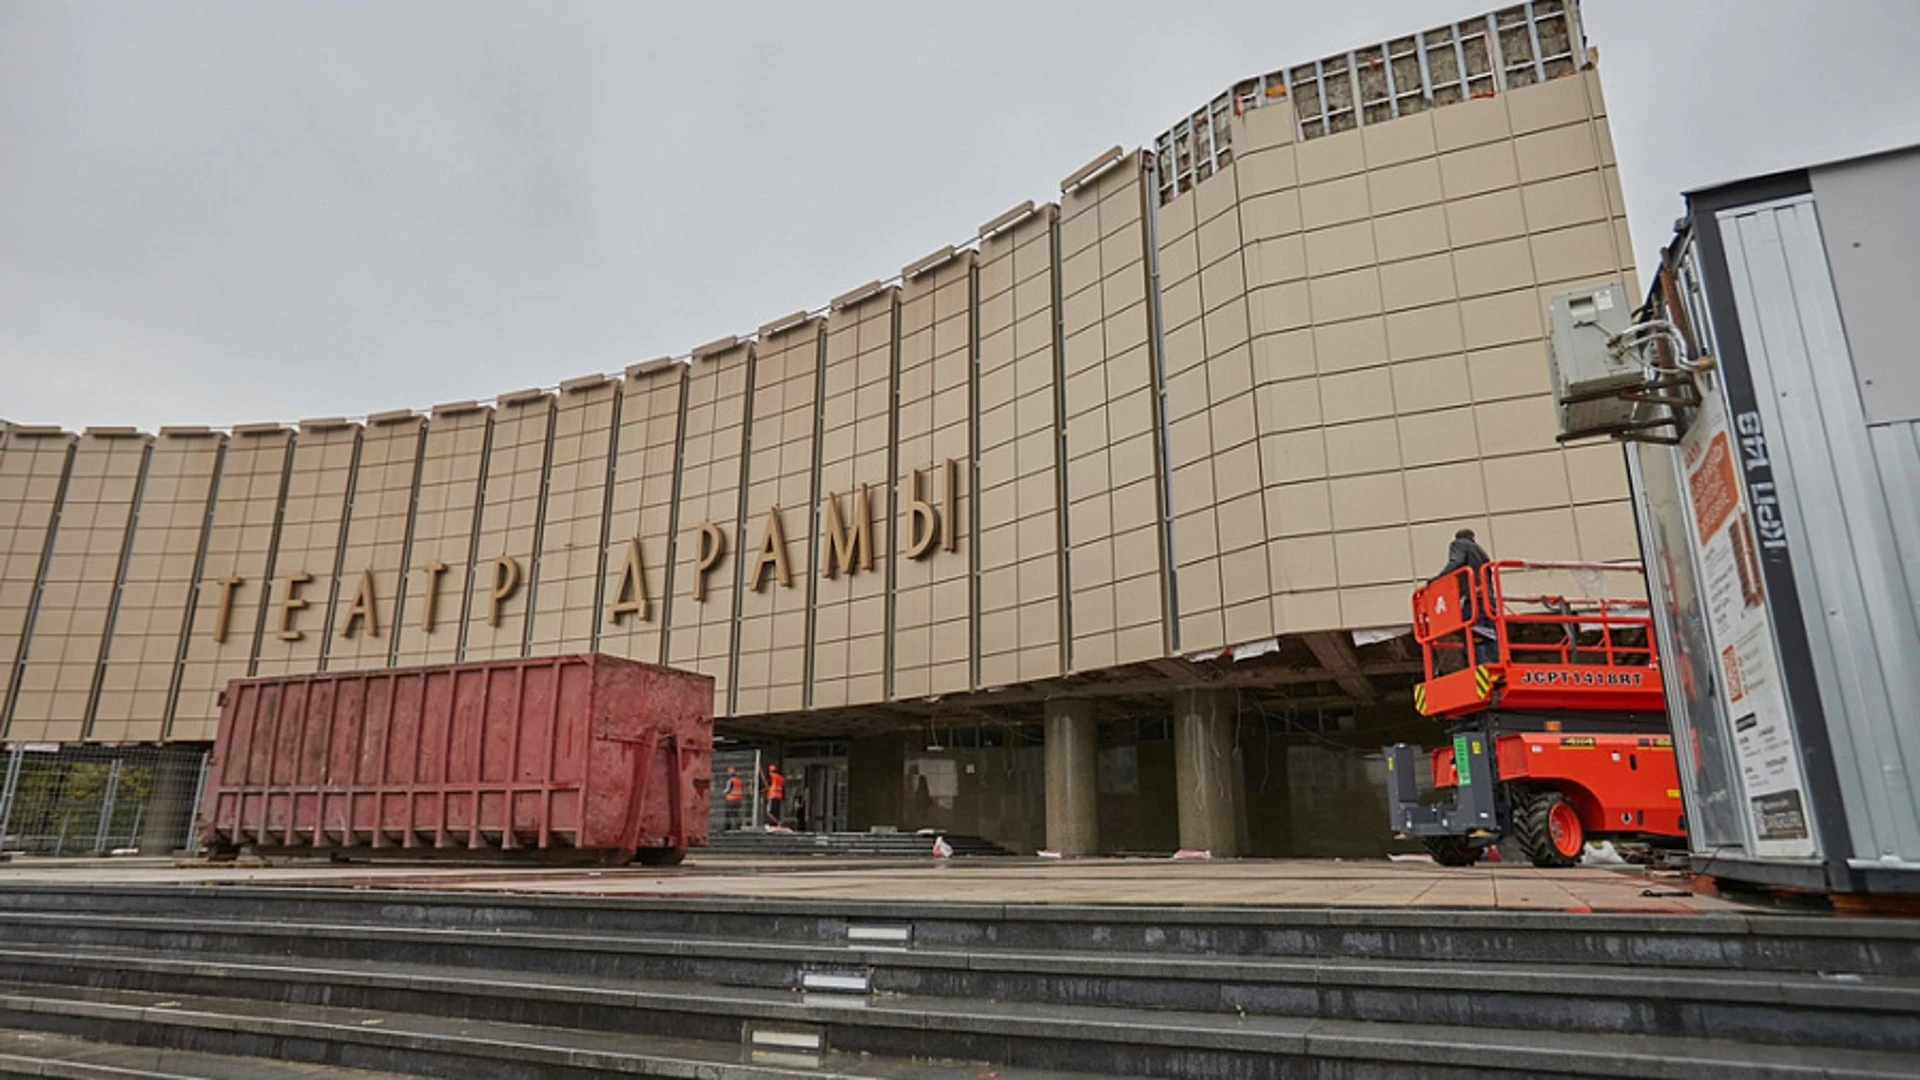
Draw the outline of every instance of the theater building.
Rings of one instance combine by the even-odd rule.
[[[600,650],[713,675],[722,745],[787,760],[810,828],[947,827],[1029,850],[1365,855],[1387,845],[1380,744],[1437,735],[1411,708],[1410,587],[1439,568],[1454,529],[1471,525],[1496,556],[1600,560],[1638,557],[1618,449],[1557,447],[1542,315],[1557,290],[1617,278],[1638,294],[1599,78],[1572,3],[1540,1],[1244,79],[1140,149],[1113,148],[1064,179],[1054,201],[1024,203],[886,278],[682,355],[497,397],[339,418],[146,431],[9,424],[0,435],[0,708],[13,776],[33,760],[92,760],[159,746],[166,776],[189,775],[216,731],[218,694],[231,678]]]

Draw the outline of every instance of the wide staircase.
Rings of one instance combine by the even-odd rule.
[[[752,855],[762,857],[789,857],[806,856],[920,859],[932,857],[936,835],[945,839],[954,856],[1007,856],[1013,854],[1007,849],[982,837],[964,834],[925,832],[825,832],[811,833],[753,830],[714,832],[709,839],[707,853]]]
[[[924,904],[484,895],[339,889],[49,885],[0,889],[0,1075],[112,1080],[266,1077],[592,1078],[626,1076],[768,1080],[804,1077],[1036,1080],[1073,1077],[1286,1078],[1485,1077],[1860,1078],[1920,1075],[1920,927],[1911,921],[1761,915],[1627,916],[1503,912]]]

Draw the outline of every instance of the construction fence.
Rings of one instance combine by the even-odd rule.
[[[140,745],[126,746],[14,743],[4,749],[4,782],[0,784],[0,851],[47,856],[161,854],[194,849],[193,816],[204,786],[206,753],[201,747]]]

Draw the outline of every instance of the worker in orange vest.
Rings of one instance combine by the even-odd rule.
[[[725,810],[725,830],[738,830],[742,821],[741,814],[744,796],[742,782],[735,767],[729,766],[726,786],[724,790]]]
[[[776,763],[768,766],[767,790],[768,824],[772,826],[781,826],[781,814],[784,797],[785,779]]]

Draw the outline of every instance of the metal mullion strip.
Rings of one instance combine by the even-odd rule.
[[[1485,44],[1489,66],[1489,72],[1496,92],[1503,92],[1512,88],[1508,85],[1505,55],[1500,43],[1497,13],[1490,13],[1482,18],[1485,29]]]
[[[1163,639],[1168,653],[1177,652],[1180,646],[1177,568],[1174,546],[1172,488],[1167,417],[1164,324],[1158,253],[1157,208],[1143,205],[1149,332],[1151,390],[1157,481],[1155,485],[1157,534],[1161,562],[1163,617]],[[1149,182],[1153,181],[1156,164],[1148,163]]]
[[[1463,24],[1455,23],[1452,27],[1452,43],[1456,58],[1456,78],[1460,93],[1460,101],[1464,102],[1471,99],[1471,81],[1469,77],[1465,52]]]
[[[979,332],[980,272],[978,257],[971,260],[968,269],[968,337],[969,369],[968,393],[969,467],[969,538],[968,549],[970,584],[969,628],[970,641],[970,685],[977,688],[981,682],[981,582],[980,549],[981,520],[980,505],[980,337]]]
[[[674,449],[674,464],[664,585],[665,595],[662,599],[662,626],[659,641],[658,664],[666,665],[670,656],[670,642],[672,634],[676,575],[680,528],[680,515],[683,484],[687,413],[689,408],[691,375],[690,369],[682,368],[680,375]]]
[[[816,328],[813,400],[813,412],[810,484],[807,593],[803,666],[803,707],[813,708],[816,659],[817,611],[820,574],[819,565],[820,534],[824,526],[821,512],[822,488],[825,377],[827,361],[827,341],[826,324],[823,319]]]
[[[889,477],[887,499],[888,516],[885,579],[883,659],[883,699],[891,700],[895,692],[897,597],[899,551],[899,403],[902,311],[901,290],[896,289],[890,295],[890,311],[888,411],[888,469]]]
[[[1383,70],[1390,118],[1398,118],[1400,114],[1394,74],[1394,55],[1391,40],[1381,44]]]
[[[94,731],[115,629],[123,597],[125,583],[151,465],[154,446],[149,440],[143,447],[123,535],[111,593],[84,715],[81,741],[91,740]]]
[[[360,466],[363,458],[365,439],[365,430],[356,430],[349,468],[331,581],[323,628],[318,670],[326,672],[335,635],[333,631],[352,518],[353,506],[356,498]]]
[[[1544,82],[1546,78],[1545,65],[1538,21],[1532,0],[1525,2],[1525,16],[1532,49],[1532,60],[1537,82]]]
[[[1295,130],[1296,140],[1304,141],[1304,128],[1299,116],[1297,107],[1294,102],[1294,93],[1290,71],[1284,70],[1276,73],[1279,77],[1284,92],[1285,106],[1292,118]],[[1267,103],[1270,99],[1263,98],[1263,107],[1267,107]]]
[[[34,586],[23,623],[4,703],[4,708],[0,708],[0,737],[10,735],[12,722],[48,573],[77,453],[77,440],[70,440],[67,445],[34,581]]]
[[[494,410],[486,409],[479,470],[475,484],[475,503],[472,514],[467,562],[463,575],[464,584],[460,609],[460,622],[456,639],[455,662],[465,661],[473,592],[476,580],[480,538],[489,477],[495,425]]]
[[[1426,33],[1424,31],[1414,36],[1415,52],[1420,73],[1422,96],[1427,100],[1429,110],[1434,104],[1434,91],[1433,78],[1427,51]]]
[[[287,499],[298,446],[298,434],[288,433],[284,447],[281,479],[271,533],[252,645],[248,660],[247,675],[251,677],[257,674],[259,657],[264,638],[267,613],[271,605],[274,577],[276,573]]]
[[[746,563],[747,516],[754,449],[753,437],[758,359],[758,345],[748,345],[746,351],[747,368],[743,404],[742,434],[736,505],[736,530],[732,539],[734,570],[727,664],[728,678],[726,714],[730,716],[738,711],[739,670]]]
[[[596,561],[596,574],[590,622],[590,651],[599,652],[602,645],[606,583],[613,512],[618,478],[618,463],[625,394],[625,382],[615,382],[612,400],[606,462],[606,474],[599,535],[599,550]]]
[[[397,664],[401,633],[404,623],[408,581],[411,573],[411,556],[415,538],[420,491],[426,453],[430,420],[422,417],[416,439],[416,447],[413,465],[409,505],[401,550],[395,596],[394,613],[389,635],[387,665],[390,669]]]
[[[175,724],[178,699],[182,688],[192,632],[205,570],[207,552],[229,445],[223,437],[217,447],[206,496],[190,585],[186,598],[164,713],[161,738],[163,742],[171,740]]]
[[[1348,110],[1352,114],[1354,129],[1365,125],[1365,110],[1359,76],[1358,51],[1352,51],[1347,54],[1347,76],[1350,88]]]
[[[527,597],[524,611],[520,657],[527,658],[531,652],[541,572],[540,574],[550,491],[552,466],[558,414],[558,398],[549,398],[543,454],[541,481],[534,521],[533,551],[527,573]]]
[[[1062,258],[1061,222],[1056,211],[1049,223],[1050,265],[1050,298],[1052,303],[1053,403],[1056,503],[1058,616],[1060,639],[1060,669],[1063,673],[1072,671],[1073,644],[1071,549],[1072,537],[1069,516],[1068,450],[1066,438],[1067,407],[1065,398],[1064,309],[1061,268]],[[1098,232],[1098,197],[1095,191],[1095,223]]]
[[[1323,60],[1316,60],[1314,64],[1316,88],[1316,100],[1321,137],[1332,134],[1330,119],[1330,104],[1327,97],[1326,76]]]

